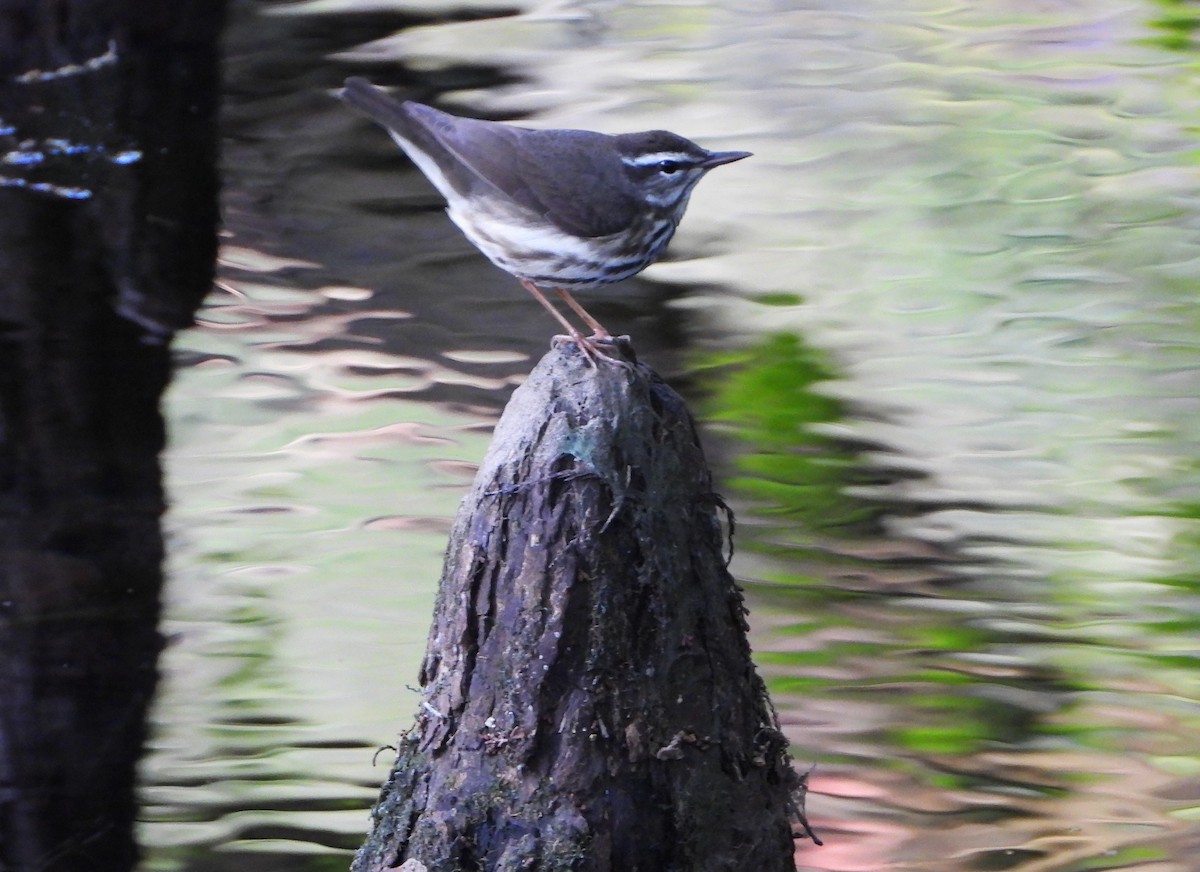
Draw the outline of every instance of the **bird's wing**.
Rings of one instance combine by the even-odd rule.
[[[428,149],[436,154],[447,153],[463,170],[456,186],[461,194],[486,193],[482,188],[490,188],[493,193],[498,191],[516,200],[512,170],[517,161],[516,129],[497,123],[453,116],[422,104],[407,102],[402,106],[416,125],[421,127],[424,137],[434,142],[436,147]]]
[[[520,152],[520,173],[534,198],[542,204],[548,218],[561,228],[581,237],[607,236],[627,229],[634,224],[640,211],[640,203],[610,137],[603,134],[583,131],[528,131],[529,146]],[[555,167],[555,172],[544,171],[543,167]]]
[[[432,136],[480,178],[521,206],[545,218],[564,231],[583,237],[606,236],[627,228],[636,218],[638,205],[609,136],[583,131],[541,131],[446,115],[437,110],[417,104],[406,104],[406,108],[423,122]]]

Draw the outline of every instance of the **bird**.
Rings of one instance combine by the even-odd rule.
[[[493,264],[516,278],[567,332],[594,365],[596,356],[610,358],[596,343],[613,340],[610,332],[575,300],[570,291],[596,288],[630,278],[658,259],[674,235],[696,183],[711,169],[752,156],[746,151],[710,151],[677,134],[662,130],[613,135],[575,129],[534,129],[503,123],[455,116],[417,102],[399,100],[364,78],[350,77],[338,94],[345,103],[379,122],[445,199],[449,218]],[[548,300],[542,289],[553,292],[593,333],[587,338]]]

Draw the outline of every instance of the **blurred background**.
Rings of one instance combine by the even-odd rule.
[[[747,588],[754,650],[801,768],[815,763],[807,812],[826,846],[796,843],[800,870],[1195,871],[1200,848],[1200,206],[1197,5],[1163,0],[901,0],[664,0],[496,3],[479,0],[233,2],[225,58],[223,242],[219,282],[194,328],[175,341],[179,372],[169,395],[167,649],[142,777],[144,870],[343,870],[363,837],[395,740],[419,705],[415,685],[449,525],[505,401],[547,348],[556,326],[514,280],[491,266],[444,216],[442,200],[380,130],[331,96],[346,75],[359,75],[455,113],[538,126],[673,130],[712,148],[755,152],[700,184],[667,259],[636,280],[579,298],[690,400],[725,495],[738,513],[734,572]]]

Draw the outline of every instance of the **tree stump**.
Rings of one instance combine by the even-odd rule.
[[[374,872],[399,866],[437,870],[587,870],[591,872],[794,871],[792,820],[802,820],[803,779],[794,771],[767,692],[751,663],[743,599],[727,568],[724,505],[715,492],[691,416],[680,398],[620,340],[614,351],[628,362],[591,365],[571,342],[553,348],[511,398],[481,468],[453,526],[420,681],[424,697],[414,726],[400,740],[397,760],[373,814],[373,829],[354,861],[354,872]]]

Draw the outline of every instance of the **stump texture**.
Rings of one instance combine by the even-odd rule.
[[[590,872],[794,871],[791,824],[800,785],[765,689],[751,662],[743,600],[727,568],[723,502],[716,496],[692,419],[680,397],[640,363],[589,365],[572,343],[552,349],[512,398],[453,528],[421,676],[423,699],[415,724],[399,742],[398,758],[373,814],[373,830],[354,861],[354,872],[378,872],[414,859],[431,870],[586,870]]]

